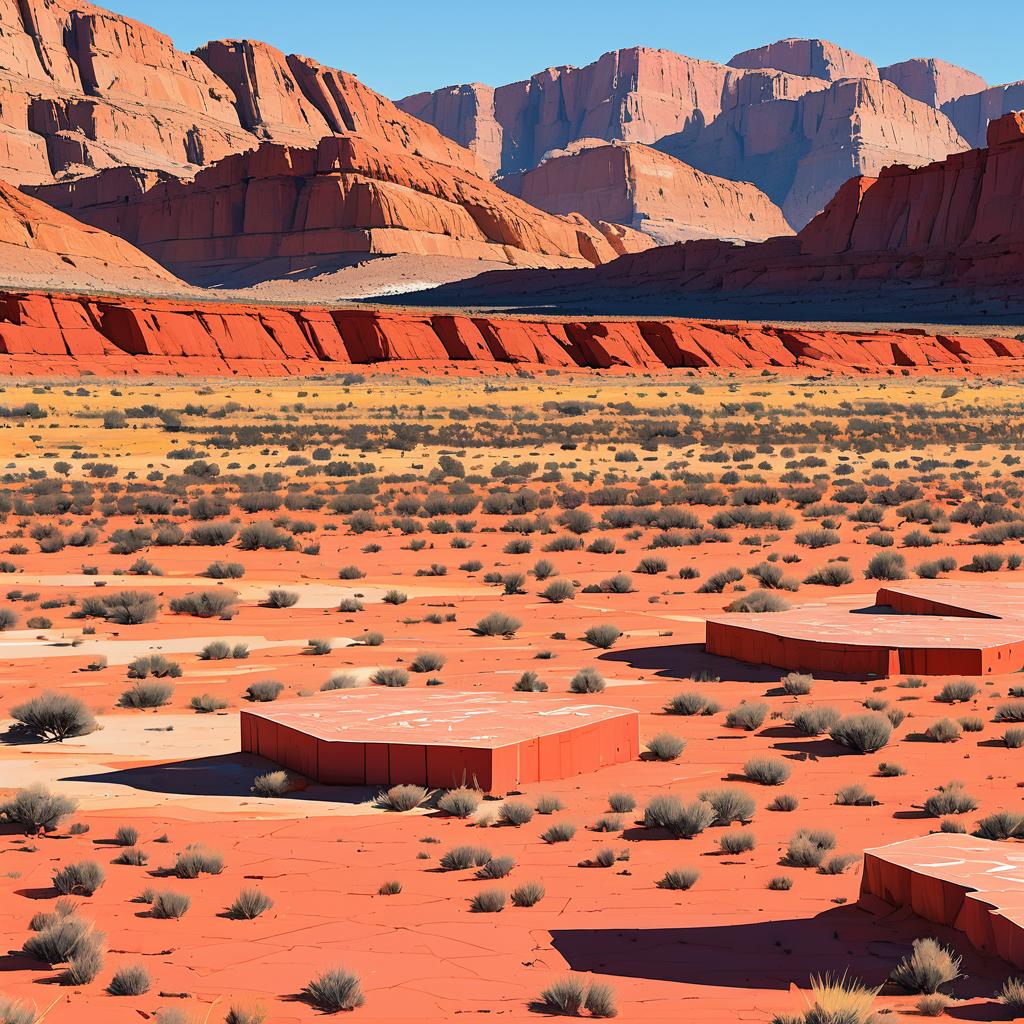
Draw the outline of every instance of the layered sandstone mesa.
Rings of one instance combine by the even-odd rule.
[[[38,184],[120,165],[187,176],[229,154],[251,149],[266,140],[310,147],[332,132],[353,132],[464,168],[478,169],[472,156],[349,75],[261,43],[245,40],[212,42],[191,54],[178,51],[169,38],[143,24],[77,0],[0,0],[0,173],[15,184]]]
[[[798,76],[819,78],[831,82],[846,78],[878,79],[879,75],[878,69],[870,60],[826,40],[789,38],[737,54],[728,62],[730,67],[742,69],[773,69]]]
[[[567,66],[546,69],[527,80],[492,89],[480,85],[455,86],[398,100],[398,106],[431,122],[445,134],[478,153],[491,171],[506,173],[535,167],[548,151],[562,149],[582,138],[648,143],[713,119],[720,111],[722,91],[728,70],[722,65],[661,50],[637,47],[607,52],[595,62],[582,68]]]
[[[126,241],[80,222],[23,193],[7,183],[0,181],[0,282],[6,286],[64,289],[80,287],[128,292],[137,291],[172,291],[185,287],[174,276]]]
[[[556,214],[579,212],[592,221],[612,221],[643,232],[661,244],[697,238],[716,238],[759,241],[772,236],[793,233],[781,212],[756,186],[707,175],[667,155],[640,144],[596,144],[548,158],[532,171],[502,179],[500,184],[537,208]]]
[[[297,148],[268,143],[256,150],[230,156],[186,181],[116,169],[70,183],[38,187],[35,194],[77,217],[127,239],[187,280],[205,284],[276,278],[297,271],[325,272],[367,255],[412,254],[490,261],[515,266],[592,266],[641,247],[638,238],[600,229],[581,218],[559,218],[535,209],[474,174],[394,148],[380,147],[358,136],[326,136],[316,148]]]
[[[778,238],[743,246],[708,240],[666,246],[626,256],[596,270],[492,275],[430,294],[430,301],[496,303],[578,301],[592,308],[621,308],[641,302],[653,309],[658,303],[688,312],[741,308],[748,315],[764,316],[766,307],[796,312],[795,301],[814,304],[815,316],[832,315],[838,307],[860,319],[867,313],[913,321],[935,316],[986,315],[986,311],[1017,316],[1024,307],[1019,288],[1024,269],[1024,113],[1013,113],[989,124],[988,148],[959,153],[919,169],[898,165],[885,169],[876,177],[858,177],[846,182],[822,213],[792,238]],[[950,351],[966,351],[959,342]],[[765,299],[754,313],[752,303]]]
[[[931,58],[916,58],[878,69],[881,79],[891,82],[912,98],[941,109],[946,104],[962,96],[986,90],[988,85],[983,78],[968,70],[939,59]]]
[[[1013,112],[1024,109],[1024,80],[1013,83],[996,86],[947,101],[942,108],[960,133],[972,146],[979,147],[985,144],[987,129],[990,122]]]
[[[711,174],[751,181],[779,205],[794,228],[800,228],[819,212],[845,181],[856,175],[873,175],[892,162],[920,166],[969,148],[943,113],[914,99],[889,82],[866,78],[841,80],[821,89],[808,89],[794,98],[779,98],[744,104],[752,86],[739,83],[737,100],[712,123],[698,132],[663,140],[658,147]],[[803,85],[793,84],[793,94]]]
[[[398,101],[398,106],[409,114],[434,126],[444,135],[474,153],[487,173],[495,175],[502,167],[503,128],[495,119],[495,88],[479,83],[470,83],[412,95]]]

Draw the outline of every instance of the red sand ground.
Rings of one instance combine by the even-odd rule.
[[[959,778],[979,805],[961,818],[968,831],[986,814],[1020,807],[1021,751],[1005,747],[994,714],[1020,676],[986,676],[964,706],[936,701],[944,681],[814,679],[811,695],[789,697],[779,685],[781,673],[703,654],[704,620],[738,595],[698,593],[697,586],[728,565],[748,567],[777,552],[798,580],[827,561],[845,557],[855,582],[836,591],[806,583],[787,600],[857,606],[878,590],[862,573],[875,548],[862,525],[836,513],[840,544],[818,552],[794,542],[805,523],[792,499],[780,502],[798,523],[784,530],[732,528],[719,543],[651,551],[657,527],[590,529],[583,539],[611,538],[612,552],[542,550],[563,527],[527,534],[506,532],[511,516],[474,511],[466,534],[400,533],[387,512],[376,530],[354,533],[348,516],[324,510],[244,513],[234,505],[226,518],[311,520],[319,553],[154,545],[125,556],[110,553],[109,533],[165,517],[105,512],[98,545],[43,554],[29,531],[41,522],[71,533],[99,516],[104,503],[171,484],[189,462],[166,454],[190,446],[222,470],[213,482],[190,478],[186,494],[236,493],[238,473],[274,470],[302,482],[285,460],[322,444],[319,433],[291,450],[288,430],[367,423],[367,437],[412,424],[467,425],[480,447],[434,439],[407,449],[327,443],[333,460],[373,461],[382,491],[416,492],[447,451],[462,460],[478,494],[502,487],[491,471],[503,460],[536,462],[531,490],[598,489],[615,473],[641,511],[646,486],[666,487],[675,466],[777,482],[793,461],[828,477],[848,457],[854,479],[928,477],[915,458],[940,462],[926,493],[947,513],[998,491],[1015,511],[1015,389],[981,384],[943,398],[943,382],[705,381],[701,385],[577,379],[552,382],[294,382],[265,388],[186,383],[7,386],[4,407],[37,401],[48,417],[6,420],[0,432],[13,494],[20,496],[62,457],[99,498],[92,513],[9,514],[0,558],[15,565],[3,588],[20,622],[0,637],[2,710],[51,688],[79,696],[100,715],[101,731],[59,744],[0,743],[0,777],[9,791],[37,780],[77,800],[89,833],[32,839],[0,834],[0,929],[17,952],[34,913],[54,907],[53,871],[62,864],[94,859],[106,868],[104,886],[75,903],[106,935],[105,963],[96,981],[76,989],[57,986],[56,972],[15,952],[0,958],[0,992],[48,1007],[47,1024],[125,1024],[172,1005],[194,1021],[222,1021],[233,1002],[256,998],[276,1024],[314,1021],[320,1016],[296,995],[318,972],[340,964],[359,974],[367,997],[358,1019],[448,1021],[474,1014],[526,1021],[541,990],[571,969],[611,983],[623,1020],[768,1021],[775,1012],[800,1010],[810,973],[847,970],[879,985],[916,937],[935,934],[964,953],[966,978],[954,985],[956,1015],[991,1020],[1003,1012],[992,998],[1011,968],[972,951],[959,933],[899,910],[883,916],[858,907],[860,861],[836,876],[782,864],[787,844],[798,828],[830,828],[842,854],[921,836],[939,827],[920,807],[936,787]],[[238,751],[238,716],[247,684],[272,677],[284,683],[283,699],[316,692],[333,671],[348,671],[365,681],[378,666],[407,666],[420,650],[442,654],[445,689],[505,696],[524,670],[537,671],[555,697],[638,712],[642,743],[665,731],[688,740],[678,761],[640,760],[526,788],[519,800],[557,796],[565,808],[518,827],[497,825],[497,800],[466,822],[431,810],[400,815],[373,807],[374,789],[309,786],[283,799],[261,799],[248,792],[254,776],[276,766]],[[753,820],[679,841],[636,824],[652,797],[670,792],[686,799],[728,785],[756,799]],[[787,718],[808,703],[861,713],[866,702],[908,712],[888,748],[867,757],[798,733]],[[115,707],[131,657],[163,648],[183,668],[168,706],[147,712]],[[55,598],[94,596],[121,587],[150,590],[163,605],[156,622],[132,626],[71,618],[72,607],[40,608]],[[950,554],[962,565],[978,550],[970,523],[953,522],[925,552],[903,546],[914,525],[885,505],[883,522],[910,564]],[[494,882],[436,869],[441,853],[467,842],[516,859],[511,876]],[[882,448],[859,453],[845,440],[847,416],[875,416],[860,405],[883,401],[908,411]],[[646,447],[637,442],[641,421],[624,400],[661,422],[697,408],[707,437],[734,430],[725,448],[660,435]],[[230,622],[171,614],[169,599],[215,585],[239,592],[238,613]],[[537,905],[487,916],[468,909],[474,893],[541,880],[547,893]],[[151,415],[105,431],[94,416],[147,403],[182,410],[187,403],[206,406],[169,432]],[[192,842],[223,853],[224,872],[188,880],[155,876]],[[186,892],[193,905],[180,921],[153,920],[135,899],[147,887]],[[114,997],[103,990],[117,966],[144,962],[154,982],[143,997]],[[573,600],[552,605],[529,570],[542,557],[579,585]],[[221,916],[242,887],[255,885],[274,899],[273,909],[251,923]],[[782,758],[792,773],[786,785],[766,788],[745,779],[743,765],[756,754]],[[147,866],[111,865],[115,829],[137,827]],[[664,704],[679,691],[699,691],[722,708],[708,716],[668,716]],[[974,716],[981,729],[942,746],[921,739],[932,722]],[[495,609],[523,623],[512,639],[473,636],[468,628]],[[767,703],[767,718],[752,732],[727,727],[724,713],[745,700]],[[243,661],[201,661],[195,652],[215,636],[251,644]],[[775,412],[784,412],[774,450],[731,458]],[[614,791],[633,793],[638,805],[608,832],[593,831]],[[603,693],[568,697],[568,680],[583,666],[596,666],[608,684]],[[238,421],[254,431],[229,450],[201,444],[213,429]],[[701,874],[687,893],[656,887],[666,870],[687,865]],[[198,575],[215,558],[241,562],[246,576],[218,583]],[[754,851],[723,855],[718,840],[747,826],[757,838]],[[811,422],[843,424],[837,440],[789,443]],[[583,631],[610,622],[624,633],[608,651],[587,645]],[[836,806],[836,792],[860,782],[878,799],[871,806]],[[300,602],[283,611],[258,604],[273,585],[301,592]],[[525,593],[503,596],[483,575],[523,572]],[[194,715],[188,701],[206,692],[230,702],[223,714]],[[627,573],[633,593],[584,593],[582,587]],[[547,844],[539,836],[556,820],[579,826],[569,842]],[[878,1006],[911,1014],[915,996],[885,991]],[[163,570],[164,576],[119,576],[141,555]],[[914,446],[910,423],[934,424],[942,440]],[[558,426],[550,441],[522,440],[524,430],[549,421]],[[586,866],[604,847],[630,856],[608,868]],[[670,573],[636,573],[641,558],[664,555]],[[767,809],[779,791],[800,797],[793,813]],[[326,656],[302,653],[311,636],[334,640]],[[363,478],[310,477],[313,492]],[[364,611],[339,613],[338,602],[363,593]],[[348,645],[368,630],[384,634],[382,646]],[[976,418],[985,444],[957,440]],[[789,892],[765,888],[777,874],[794,880]],[[559,483],[540,480],[548,462],[561,464]],[[340,581],[337,570],[353,563],[365,577]],[[903,765],[903,775],[880,777],[881,761]],[[380,600],[392,587],[409,595],[402,605]],[[531,552],[506,553],[508,541],[526,538]],[[113,478],[90,475],[95,462],[115,466]],[[446,565],[445,576],[416,576],[433,562]],[[402,883],[398,896],[377,895],[391,879]],[[703,522],[724,506],[691,508]],[[425,675],[411,672],[410,693],[425,685]],[[700,460],[722,449],[725,465]],[[107,667],[86,669],[103,652]]]

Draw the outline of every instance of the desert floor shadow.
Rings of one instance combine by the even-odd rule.
[[[278,770],[278,765],[257,755],[245,753],[235,753],[175,761],[97,773],[65,777],[61,781],[119,785],[146,792],[185,796],[213,796],[257,799],[250,790],[256,775]],[[353,804],[362,803],[374,797],[380,787],[354,786],[329,786],[311,783],[303,789],[289,793],[287,799]]]
[[[656,647],[637,647],[603,652],[596,660],[603,662],[623,664],[635,669],[651,671],[661,678],[686,679],[694,673],[705,673],[727,679],[744,682],[778,682],[786,672],[769,666],[749,664],[729,658],[707,653],[703,643],[690,643]]]
[[[809,975],[848,972],[870,984],[882,984],[915,938],[931,934],[953,945],[964,954],[965,978],[956,984],[955,993],[961,997],[991,995],[991,976],[999,974],[996,961],[986,962],[970,949],[962,934],[896,911],[880,916],[854,904],[834,907],[812,918],[792,918],[739,924],[641,929],[552,929],[552,944],[573,971],[713,987],[782,990],[794,984],[807,991]],[[989,976],[971,980],[979,974]]]

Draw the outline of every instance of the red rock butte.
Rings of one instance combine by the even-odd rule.
[[[731,613],[708,618],[706,628],[706,650],[710,653],[777,668],[826,674],[887,676],[904,673],[927,675],[990,675],[1024,670],[1024,584],[966,584],[950,580],[886,585],[878,590],[874,609],[854,609],[816,603],[777,613]]]
[[[865,851],[860,903],[877,910],[879,899],[890,906],[908,909],[930,922],[960,930],[981,953],[1001,958],[1024,969],[1024,850],[1017,845],[958,834],[936,833]]]
[[[523,785],[566,778],[636,759],[639,755],[639,717],[637,711],[561,699],[378,689],[331,693],[241,711],[241,747],[324,784],[387,786],[412,783],[438,789],[470,784],[486,792],[505,793]]]
[[[675,370],[750,373],[772,368],[782,373],[815,370],[847,374],[937,373],[945,375],[1024,374],[1024,342],[1006,338],[931,336],[917,330],[882,332],[792,330],[751,323],[710,323],[683,319],[621,320],[516,318],[398,310],[312,308],[0,291],[0,372],[18,376],[103,374],[120,375],[233,375],[255,377],[320,374],[349,368],[496,373],[550,369],[658,373]]]

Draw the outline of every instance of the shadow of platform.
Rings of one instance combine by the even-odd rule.
[[[658,677],[685,680],[693,674],[705,673],[732,681],[774,683],[779,681],[786,672],[766,665],[753,665],[730,658],[707,653],[702,643],[690,643],[664,646],[640,647],[605,651],[595,659],[602,662],[623,664],[635,669],[654,672]]]
[[[256,775],[279,770],[280,766],[260,756],[246,753],[235,753],[147,765],[84,775],[66,776],[60,781],[122,786],[141,791],[181,796],[195,796],[232,797],[261,800],[250,791]],[[291,792],[283,799],[358,804],[373,799],[381,787],[353,786],[328,786],[310,782],[302,789]]]
[[[1006,966],[963,949],[962,935],[943,929],[906,914],[877,915],[855,904],[834,907],[812,918],[794,918],[738,924],[646,929],[552,929],[552,943],[572,971],[710,987],[784,990],[794,984],[807,991],[809,975],[848,972],[870,984],[882,984],[901,957],[910,950],[912,940],[926,934],[944,938],[964,954],[965,975],[952,990],[961,998],[992,995],[994,979],[1005,974]]]

